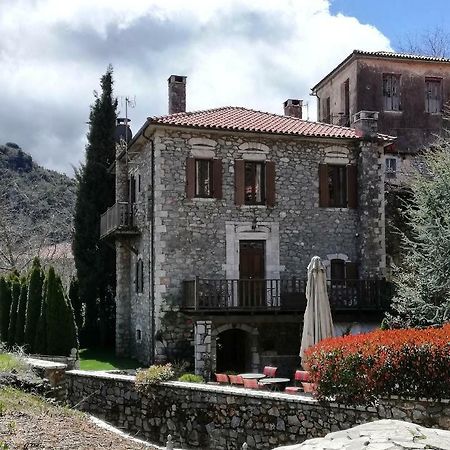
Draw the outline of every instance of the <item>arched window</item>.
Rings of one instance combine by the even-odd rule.
[[[141,258],[139,258],[136,263],[135,285],[136,293],[142,293],[143,291],[144,284],[143,269],[143,262]]]

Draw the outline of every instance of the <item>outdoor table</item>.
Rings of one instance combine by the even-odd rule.
[[[284,384],[288,383],[291,380],[287,378],[272,378],[268,377],[259,381],[260,384],[265,386],[266,384],[270,388],[274,390],[280,390]]]
[[[262,373],[245,373],[237,375],[241,377],[244,379],[254,379],[258,380],[262,379],[266,377],[267,376]]]

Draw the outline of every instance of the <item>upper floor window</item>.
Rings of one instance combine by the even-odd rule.
[[[275,202],[275,164],[271,161],[257,161],[235,160],[235,203],[238,205],[261,205],[274,206]]]
[[[357,178],[356,165],[343,165],[321,164],[319,166],[319,205],[322,207],[342,207],[355,208],[357,204]]]
[[[321,100],[321,110],[322,114],[321,121],[327,123],[331,123],[331,102],[330,97],[327,97]]]
[[[136,293],[141,293],[143,292],[144,284],[144,277],[143,262],[141,258],[139,258],[136,262],[135,284],[135,286]]]
[[[425,112],[430,113],[440,113],[442,108],[442,90],[441,79],[433,78],[425,78]]]
[[[244,189],[245,195],[245,204],[264,204],[266,196],[265,175],[265,163],[261,162],[245,162],[245,185]]]
[[[396,176],[397,168],[397,159],[395,158],[389,158],[389,157],[385,159],[385,172],[387,177],[391,177],[392,178]]]
[[[383,91],[384,111],[400,111],[400,75],[396,74],[383,74]]]
[[[212,197],[213,190],[212,179],[212,160],[200,159],[195,159],[195,197],[201,197],[205,198]]]
[[[222,199],[222,160],[218,159],[205,159],[187,158],[186,163],[186,196],[188,199],[197,198],[211,198]]]
[[[358,267],[355,262],[345,261],[341,259],[332,259],[330,262],[330,279],[333,284],[345,283],[346,282],[358,279]]]

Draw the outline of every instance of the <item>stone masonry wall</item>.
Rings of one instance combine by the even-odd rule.
[[[150,394],[144,395],[134,389],[134,377],[119,375],[72,371],[68,373],[69,382],[68,397],[69,403],[132,433],[137,433],[151,441],[164,444],[169,433],[173,436],[175,444],[184,448],[194,448],[223,450],[240,449],[245,441],[250,449],[270,449],[280,445],[299,443],[309,438],[323,436],[328,433],[366,422],[384,418],[389,418],[415,422],[422,425],[450,429],[450,406],[448,401],[440,403],[391,400],[377,407],[366,407],[348,408],[336,404],[322,405],[307,395],[296,395],[248,390],[236,388],[175,382],[164,383],[154,387]]]
[[[384,265],[384,252],[371,252],[384,232],[384,223],[379,218],[381,206],[379,192],[374,200],[369,194],[384,187],[377,183],[373,162],[369,157],[359,158],[359,143],[342,140],[296,139],[287,137],[182,131],[160,129],[154,133],[153,138],[131,162],[129,171],[141,176],[142,196],[136,205],[142,235],[133,243],[139,255],[130,254],[129,268],[130,310],[129,327],[132,353],[144,362],[148,362],[150,347],[155,345],[157,353],[164,353],[181,342],[193,342],[193,327],[191,319],[178,312],[183,293],[183,281],[192,279],[196,276],[203,278],[239,278],[238,259],[230,249],[230,242],[239,240],[245,235],[249,239],[266,239],[267,265],[266,278],[306,277],[306,268],[312,256],[317,255],[323,258],[336,257],[359,263],[366,273],[375,276]],[[324,162],[334,164],[356,163],[360,166],[368,161],[370,168],[358,167],[360,186],[366,185],[374,187],[359,199],[364,202],[361,208],[319,208],[319,164]],[[234,200],[234,162],[238,159],[274,161],[276,174],[276,203],[274,207],[244,205],[236,206]],[[185,199],[186,158],[204,154],[222,159],[223,199]],[[151,245],[150,233],[151,207],[148,200],[151,194],[150,159],[153,144],[155,159],[154,206],[155,262],[155,296],[151,299],[149,282]],[[142,257],[144,264],[144,293],[136,295],[133,290],[136,257]],[[151,328],[151,302],[155,305],[155,330]],[[255,233],[250,234],[252,222],[256,219],[258,225]],[[138,327],[141,331],[141,341],[137,342],[135,334]],[[360,210],[370,218],[360,222]],[[363,233],[368,233],[363,242],[358,241]],[[376,230],[370,231],[376,217]],[[153,343],[154,334],[161,339]]]

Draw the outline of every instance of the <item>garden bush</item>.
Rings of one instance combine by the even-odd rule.
[[[138,391],[145,392],[147,391],[148,387],[159,383],[173,379],[175,375],[171,364],[167,364],[163,365],[153,365],[146,369],[140,370],[136,373],[135,383]]]
[[[199,383],[204,383],[204,379],[202,376],[190,373],[186,373],[184,374],[178,378],[178,381],[184,382]]]
[[[346,404],[369,404],[380,398],[394,395],[406,398],[426,398],[435,399],[450,398],[450,323],[440,327],[417,329],[379,330],[370,333],[326,339],[306,351],[306,357],[312,379],[317,385],[317,395],[320,401],[332,397],[338,402]]]

